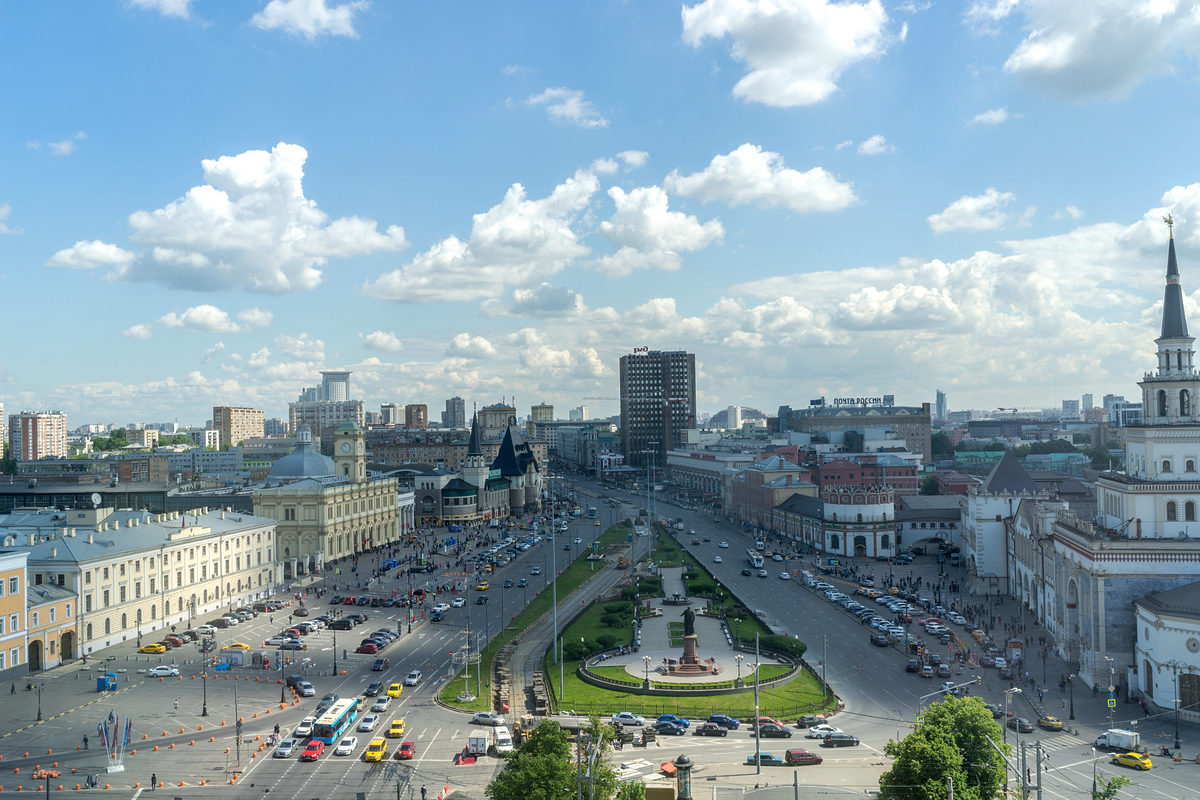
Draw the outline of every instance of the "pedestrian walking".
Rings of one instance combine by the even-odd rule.
[[[158,784],[157,779],[156,773],[152,773],[151,780],[151,789],[156,790]]]
[[[15,695],[15,681],[11,686],[10,691],[10,695]]]
[[[427,792],[426,787],[422,784],[421,791],[421,796],[422,800],[426,800],[426,796]]]
[[[88,750],[89,746],[89,737],[85,734],[82,738],[82,744],[84,750]]]

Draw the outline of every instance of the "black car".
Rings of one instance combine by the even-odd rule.
[[[661,721],[653,723],[650,727],[659,734],[668,735],[684,735],[687,729],[683,726],[677,723],[668,721]]]
[[[295,616],[302,617],[307,617],[310,612],[306,607],[301,606],[293,612]]]
[[[371,668],[372,671],[384,671],[390,667],[390,659],[386,658],[377,658]]]
[[[370,683],[363,693],[365,696],[372,697],[378,696],[382,690],[384,685],[382,681],[375,681]]]
[[[1007,721],[1007,727],[1011,729],[1016,730],[1021,733],[1032,733],[1034,730],[1034,726],[1025,718],[1015,717],[1017,718],[1012,718]]]
[[[881,647],[886,647],[889,645],[888,636],[881,634],[874,634],[870,636],[870,644]]]
[[[1003,707],[995,703],[989,703],[985,706],[992,714],[994,719],[1001,719],[1004,715],[1004,711]]]
[[[476,599],[476,604],[481,605],[488,603],[488,598],[486,594],[479,594]]]
[[[915,673],[920,671],[920,662],[916,659],[909,659],[907,663],[905,668],[907,672],[911,672]]]
[[[831,733],[826,736],[823,741],[823,746],[829,747],[850,746],[857,746],[860,742],[859,738],[847,733]]]
[[[298,688],[299,684],[305,682],[306,678],[302,675],[288,675],[285,680],[286,685],[290,688]]]
[[[336,630],[347,631],[352,629],[354,625],[353,621],[346,619],[340,619],[332,621],[328,626],[330,630]]]
[[[741,725],[737,719],[725,714],[716,713],[709,716],[706,721],[732,730],[736,729]]]
[[[199,635],[196,631],[192,630],[186,630],[179,635],[190,641],[199,641]]]
[[[789,738],[793,735],[790,729],[774,723],[764,723],[759,728],[759,733],[762,738]]]
[[[503,584],[503,588],[511,588],[514,584],[512,580],[510,579],[506,579]]]
[[[752,576],[753,574],[752,570],[749,568],[743,568],[741,572],[742,576]]]

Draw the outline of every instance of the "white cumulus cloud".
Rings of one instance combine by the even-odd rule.
[[[372,332],[360,335],[363,341],[363,346],[368,349],[377,350],[388,352],[396,352],[403,349],[403,343],[394,333],[377,330]]]
[[[861,155],[871,156],[887,154],[891,153],[895,151],[895,146],[887,142],[886,138],[881,134],[876,134],[861,142],[858,147],[858,153]]]
[[[251,24],[263,30],[278,29],[307,39],[311,41],[323,35],[357,38],[358,34],[354,26],[355,15],[369,7],[369,3],[364,0],[352,0],[338,4],[332,4],[326,0],[271,0],[268,4],[250,20]]]
[[[325,356],[325,344],[323,340],[313,338],[307,333],[302,333],[297,336],[281,335],[275,337],[273,344],[277,351],[291,358],[304,361],[323,361]]]
[[[490,358],[497,355],[497,350],[487,339],[481,336],[474,336],[465,332],[456,335],[452,338],[447,349],[447,355],[452,356],[471,359]]]
[[[642,151],[632,150],[628,150],[617,153],[617,157],[625,163],[628,168],[637,168],[642,166],[649,161],[649,153]]]
[[[530,200],[522,184],[513,184],[500,202],[487,211],[474,216],[472,229],[467,242],[452,235],[418,255],[408,264],[364,285],[363,291],[372,297],[399,302],[477,301],[497,298],[515,287],[537,286],[589,251],[579,240],[572,224],[598,189],[598,178],[589,170],[579,170],[544,198]]]
[[[90,269],[101,266],[122,266],[131,263],[136,255],[115,245],[96,240],[87,241],[82,240],[76,242],[72,247],[61,250],[52,255],[46,263],[50,266],[80,269]]]
[[[845,70],[860,62],[878,57],[886,51],[888,15],[879,0],[863,2],[829,2],[825,0],[708,0],[682,9],[683,41],[697,48],[708,38],[719,40],[729,37],[732,58],[745,64],[748,71],[734,87],[734,95],[754,102],[783,107],[811,105],[823,101],[838,90],[837,81]]]
[[[244,310],[238,313],[238,319],[250,326],[266,327],[272,324],[274,317],[273,313],[256,307]]]
[[[1001,229],[1010,219],[1010,215],[1002,210],[1016,198],[1012,193],[999,191],[990,186],[983,194],[974,196],[965,195],[954,201],[941,212],[928,216],[927,221],[932,231],[937,234],[958,230],[982,231]]]
[[[971,120],[972,124],[993,125],[999,125],[1011,119],[1020,117],[1020,114],[1011,114],[1006,107],[987,110],[978,114]]]
[[[201,162],[207,183],[191,188],[184,196],[155,211],[135,211],[129,218],[133,241],[144,248],[136,257],[109,244],[81,242],[51,258],[51,265],[91,267],[109,263],[118,267],[109,277],[116,280],[159,283],[177,289],[208,290],[242,289],[255,292],[282,293],[313,289],[322,282],[322,267],[331,259],[399,249],[406,245],[403,229],[394,225],[381,232],[375,221],[354,216],[332,219],[303,193],[303,169],[309,153],[301,146],[280,142],[271,151],[255,150]],[[112,249],[107,253],[97,253],[100,245]],[[72,253],[83,246],[87,253]]]
[[[584,128],[605,128],[610,123],[604,118],[590,101],[586,100],[582,91],[561,87],[551,87],[536,95],[530,97],[527,101],[530,105],[544,106],[551,118]]]
[[[20,229],[9,225],[7,221],[11,213],[11,206],[6,203],[0,203],[0,235],[21,233]]]
[[[786,167],[781,154],[764,150],[759,146],[747,143],[728,154],[715,156],[705,170],[684,176],[674,169],[664,180],[665,187],[673,193],[695,197],[705,202],[720,201],[732,206],[754,203],[766,207],[784,207],[800,213],[842,210],[857,201],[851,184],[839,181],[833,174],[818,166],[804,172]]]
[[[131,6],[156,11],[165,16],[186,19],[191,19],[191,5],[194,0],[127,0]]]
[[[672,270],[678,269],[681,263],[679,252],[697,251],[722,238],[724,230],[720,222],[714,219],[701,224],[695,216],[669,210],[667,192],[656,186],[636,188],[628,192],[618,187],[609,188],[608,194],[615,204],[614,216],[600,224],[600,233],[617,248],[616,252],[598,260],[597,269],[611,276],[623,276],[638,268]]]

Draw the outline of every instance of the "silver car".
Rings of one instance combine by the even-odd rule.
[[[368,732],[372,731],[378,723],[379,718],[377,714],[367,714],[360,720],[357,730],[361,732]]]
[[[290,758],[294,754],[298,741],[294,738],[286,738],[281,741],[273,754],[275,758]]]

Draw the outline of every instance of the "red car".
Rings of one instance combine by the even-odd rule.
[[[362,644],[356,648],[355,652],[362,654],[376,654],[379,650],[378,646],[370,643]]]
[[[345,605],[352,605],[352,606],[356,604],[356,598],[352,596],[348,596],[341,602]]]
[[[403,760],[408,760],[414,758],[415,752],[415,744],[411,741],[404,741],[397,751],[395,758]]]
[[[301,761],[316,761],[323,752],[325,746],[324,742],[318,739],[314,739],[307,744],[300,758]]]

